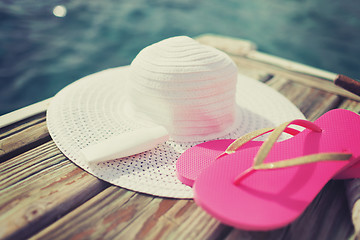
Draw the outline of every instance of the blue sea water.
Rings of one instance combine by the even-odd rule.
[[[53,0],[44,1],[26,0],[1,0],[0,5],[0,115],[52,96],[68,84],[86,75],[108,68],[129,64],[139,51],[148,45],[168,37],[179,35],[194,37],[206,33],[212,33],[252,40],[261,51],[355,78],[360,78],[360,1],[354,0],[331,1],[327,0],[211,0],[76,0],[69,1]],[[54,12],[54,7],[61,5],[66,12]]]

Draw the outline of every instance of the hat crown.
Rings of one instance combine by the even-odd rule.
[[[203,45],[184,35],[163,40],[141,50],[131,64],[128,86],[128,98],[136,118],[150,118],[152,122],[165,127],[169,132],[171,138],[180,141],[185,141],[196,138],[203,140],[225,135],[235,120],[235,96],[237,77],[237,68],[231,59],[224,53],[214,48]]]

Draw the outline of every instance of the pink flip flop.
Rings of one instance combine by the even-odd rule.
[[[263,142],[264,141],[251,141],[252,139],[274,130],[274,128],[268,128],[266,129],[261,129],[248,134],[237,140],[233,139],[225,139],[209,141],[195,146],[185,151],[177,160],[176,164],[177,178],[183,183],[189,186],[193,186],[195,180],[201,172],[204,169],[214,161],[222,154],[233,144],[232,149],[234,145],[240,150],[247,148],[251,148],[251,154],[255,156]],[[360,162],[359,164],[341,172],[333,177],[336,179],[343,179],[360,178]],[[326,117],[329,113],[334,111],[338,114],[343,114],[347,111],[349,115],[353,115],[355,119],[360,116],[353,112],[341,109],[337,109],[325,114],[314,122],[316,124],[319,119]],[[294,136],[300,132],[298,130],[288,127],[283,131]]]
[[[222,154],[226,151],[226,149],[237,139],[221,139],[219,140],[215,140],[202,143],[195,146],[186,150],[177,160],[176,165],[176,173],[179,180],[183,183],[187,185],[192,187],[195,180],[201,172],[204,169],[210,165],[214,161]],[[240,147],[241,149],[250,148],[254,156],[264,141],[250,141]],[[246,139],[248,135],[259,137],[261,131],[265,133],[270,132],[274,128],[269,128],[267,129],[263,129],[260,131],[256,131],[249,134],[245,136]],[[296,135],[298,132],[297,130],[289,128],[284,131],[292,135]]]
[[[237,151],[230,149],[218,159],[202,170],[200,174],[195,180],[194,189],[194,198],[197,204],[214,217],[226,224],[246,230],[269,230],[285,226],[294,220],[301,214],[329,180],[341,171],[353,174],[360,159],[360,116],[347,110],[333,110],[325,114],[313,123],[303,120],[298,120],[280,125],[260,147],[256,146],[242,147]],[[290,124],[297,124],[308,128],[298,134],[293,138],[274,144],[280,134]],[[254,149],[260,150],[254,154]]]

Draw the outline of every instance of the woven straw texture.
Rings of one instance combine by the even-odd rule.
[[[186,36],[177,36],[160,41],[145,48],[138,54],[131,64],[129,80],[127,85],[128,101],[134,113],[133,119],[141,119],[144,115],[155,123],[166,128],[172,139],[179,141],[195,140],[196,136],[198,140],[205,140],[224,135],[224,132],[230,132],[235,120],[235,91],[237,79],[237,67],[230,57],[218,49],[204,45]]]
[[[72,161],[81,168],[99,178],[124,188],[131,190],[158,196],[176,198],[192,198],[193,192],[191,188],[182,184],[176,177],[175,166],[176,159],[187,149],[204,141],[195,141],[181,142],[170,140],[152,150],[126,158],[95,164],[88,164],[80,154],[80,150],[95,143],[106,139],[114,135],[134,130],[143,127],[123,115],[122,103],[126,94],[125,85],[129,75],[129,67],[119,67],[92,74],[77,81],[60,91],[53,99],[48,109],[47,116],[48,129],[52,138],[61,151]],[[304,118],[303,114],[289,101],[279,93],[266,85],[243,75],[238,75],[236,91],[237,116],[236,127],[228,134],[220,138],[237,138],[244,134],[260,128],[278,125],[286,121],[298,118]]]

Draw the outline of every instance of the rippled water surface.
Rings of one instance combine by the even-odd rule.
[[[176,35],[187,35],[193,37],[206,33],[212,33],[247,39],[255,42],[261,51],[338,73],[342,73],[360,79],[360,1],[354,0],[333,1],[323,0],[254,0],[250,1],[238,0],[104,0],[41,1],[29,0],[7,1],[0,1],[0,115],[52,96],[68,84],[86,75],[108,68],[129,64],[140,50],[151,43]]]

